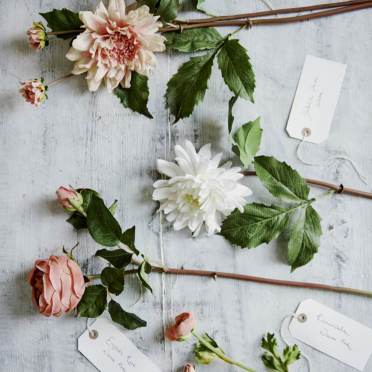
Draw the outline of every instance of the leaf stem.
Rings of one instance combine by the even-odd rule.
[[[293,281],[277,279],[234,273],[215,271],[194,269],[172,268],[164,268],[153,266],[152,269],[153,272],[176,275],[208,277],[214,279],[221,278],[245,281],[271,285],[291,287],[303,288],[327,291],[332,292],[349,294],[372,298],[372,292],[353,288],[327,285],[319,283],[309,282]],[[137,274],[137,269],[131,269],[129,270],[125,270],[123,274],[128,275]],[[88,278],[98,279],[101,275],[87,275]]]
[[[318,186],[318,187],[332,190],[339,194],[346,194],[359,197],[363,197],[368,199],[372,199],[372,193],[370,192],[355,189],[341,185],[337,185],[332,183],[327,182],[309,178],[305,178],[306,182],[311,185]],[[247,176],[256,176],[256,172],[254,171],[244,171],[241,173]]]
[[[229,364],[234,365],[246,371],[253,372],[254,372],[254,370],[245,366],[245,365],[230,358],[225,355],[222,351],[217,348],[214,347],[214,346],[199,335],[193,329],[192,333],[195,338],[208,349],[212,352],[219,358],[225,362]]]

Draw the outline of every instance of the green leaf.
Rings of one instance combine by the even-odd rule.
[[[123,233],[121,236],[120,241],[128,247],[134,254],[139,255],[140,252],[139,251],[135,246],[135,226],[134,226],[123,232]]]
[[[99,197],[99,193],[96,191],[91,189],[85,188],[84,188],[76,190],[82,195],[83,199],[83,204],[82,206],[85,211],[88,209],[92,196],[94,195]]]
[[[253,103],[254,101],[253,95],[255,87],[255,76],[247,53],[245,48],[239,44],[238,40],[234,39],[235,40],[228,40],[224,43],[218,56],[218,64],[224,80],[226,84],[233,93],[244,99],[250,99]]]
[[[103,285],[107,287],[109,292],[118,295],[124,290],[124,276],[123,271],[124,270],[111,267],[107,267],[102,270],[101,275],[101,280]]]
[[[145,259],[144,259],[140,265],[138,269],[138,276],[143,287],[147,289],[152,293],[152,288],[149,282],[148,274],[150,274],[152,269],[152,268],[149,262]]]
[[[236,94],[234,97],[233,95],[229,101],[228,108],[228,133],[230,134],[232,130],[234,119],[233,113],[232,111],[234,106],[236,102],[239,97]]]
[[[262,134],[262,130],[260,126],[260,118],[258,118],[254,121],[248,122],[239,128],[234,135],[234,140],[235,144],[233,148],[234,153],[239,157],[244,167],[247,168],[252,162],[254,157],[258,151],[260,146]]]
[[[286,209],[275,206],[268,206],[256,203],[252,203],[245,206],[244,212],[242,213],[238,210],[236,210],[229,216],[223,222],[220,234],[226,238],[230,243],[238,245],[243,248],[253,248],[258,246],[263,243],[268,243],[279,236],[288,225],[291,216],[295,209],[295,208]]]
[[[109,210],[113,216],[115,215],[117,208],[118,205],[118,201],[116,199],[111,205],[109,208]]]
[[[75,212],[71,214],[71,215],[66,221],[72,225],[76,230],[79,230],[87,228],[86,217],[82,216],[80,213],[76,212]]]
[[[100,257],[106,260],[116,268],[121,269],[125,267],[131,263],[132,258],[132,254],[125,251],[126,250],[120,249],[113,250],[101,249],[103,250],[98,250],[95,254],[95,256]]]
[[[223,39],[222,37],[215,28],[197,28],[195,29],[184,30],[182,33],[178,32],[171,32],[165,34],[166,38],[166,44],[167,48],[173,50],[186,53],[204,50],[216,49]]]
[[[160,4],[157,13],[163,21],[167,22],[171,22],[173,20],[177,17],[178,11],[180,5],[180,1],[178,0],[160,0]]]
[[[293,169],[287,164],[279,161],[273,157],[264,156],[260,156],[255,158],[254,162],[257,175],[264,185],[272,195],[288,202],[297,202],[305,200],[308,200],[309,188],[304,179],[300,176],[298,172]]]
[[[87,210],[87,224],[89,232],[94,240],[98,243],[102,245],[111,247],[117,245],[120,239],[122,234],[120,225],[113,216],[109,209],[105,205],[102,199],[93,194]]]
[[[304,265],[311,261],[313,257],[317,252],[320,245],[320,237],[322,233],[321,224],[321,218],[311,205],[303,207],[300,211],[299,216],[296,216],[296,219],[291,231],[288,247],[288,259],[293,271],[299,267]]]
[[[47,22],[48,27],[54,32],[58,31],[62,31],[79,30],[83,24],[79,18],[79,14],[71,11],[68,9],[65,8],[61,9],[53,9],[52,11],[44,13],[39,13]],[[58,37],[64,39],[68,39],[77,35],[76,31],[75,33],[68,34],[56,35]]]
[[[105,287],[101,285],[94,285],[86,287],[86,288],[83,296],[79,304],[77,309],[79,316],[84,317],[93,318],[97,317],[103,313],[106,307],[107,303],[107,291]]]
[[[141,114],[151,119],[153,118],[147,107],[149,95],[148,81],[147,77],[136,72],[132,72],[131,84],[131,88],[124,88],[120,86],[114,89],[114,94],[119,98],[121,103],[124,107],[129,108],[133,111]]]
[[[137,0],[138,7],[142,6],[143,5],[147,5],[150,9],[150,13],[155,13],[155,11],[158,5],[159,1],[157,0]]]
[[[288,366],[300,359],[301,354],[299,349],[297,345],[290,346],[286,346],[281,356],[277,348],[277,342],[274,334],[267,333],[266,338],[264,336],[261,341],[261,346],[265,351],[261,358],[264,365],[268,368],[273,371],[280,372],[289,372]]]
[[[135,314],[124,311],[120,305],[113,300],[111,300],[108,307],[109,312],[112,320],[127,329],[132,330],[142,327],[146,327],[147,322],[143,320],[136,315]]]
[[[174,123],[183,118],[190,116],[195,106],[203,100],[207,88],[207,84],[210,76],[216,51],[200,56],[191,58],[188,62],[184,63],[178,70],[176,74],[170,79],[167,85],[166,100],[167,106],[175,117]]]

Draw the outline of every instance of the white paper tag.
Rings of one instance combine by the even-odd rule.
[[[315,143],[319,143],[327,139],[340,93],[347,65],[336,62],[308,55],[305,61],[296,93],[287,124],[286,128],[289,135],[294,138]]]
[[[372,352],[372,330],[365,326],[313,300],[309,299],[300,303],[296,313],[297,317],[293,318],[289,325],[289,329],[293,337],[294,337],[316,349],[340,361],[361,371],[364,369]]]
[[[107,319],[100,318],[89,327],[91,331],[96,332],[96,338],[91,338],[87,329],[78,339],[78,349],[100,372],[161,372],[161,370],[146,356],[127,338],[122,329]]]

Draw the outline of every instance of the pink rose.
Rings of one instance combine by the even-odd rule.
[[[196,372],[194,367],[191,363],[187,363],[184,368],[183,372]]]
[[[41,104],[47,99],[47,95],[46,92],[47,88],[44,84],[42,80],[38,79],[33,79],[21,83],[20,93],[22,95],[26,102],[30,103],[35,106],[37,107]]]
[[[166,336],[169,340],[174,341],[183,341],[189,337],[196,324],[196,320],[191,312],[186,312],[179,315],[175,318],[175,324],[167,328],[166,332]]]
[[[50,259],[38,260],[35,262],[35,266],[29,275],[28,280],[32,288],[32,299],[34,304],[43,315],[50,316],[50,315],[59,316],[76,308],[84,293],[85,289],[84,277],[80,268],[74,261],[66,256],[50,256]]]
[[[61,186],[56,192],[57,196],[57,199],[60,205],[68,212],[73,212],[77,210],[81,210],[82,205],[83,203],[83,199],[82,195],[72,188],[69,188]]]
[[[40,50],[44,48],[48,44],[48,40],[45,28],[41,22],[33,22],[33,25],[27,32],[29,44],[32,48],[36,50]]]

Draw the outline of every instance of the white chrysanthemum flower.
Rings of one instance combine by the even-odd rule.
[[[96,91],[104,78],[107,88],[111,91],[121,83],[124,88],[130,88],[131,75],[133,71],[147,76],[156,64],[156,58],[153,52],[159,52],[165,50],[164,37],[157,33],[161,24],[158,20],[159,16],[155,16],[149,13],[149,8],[145,5],[126,13],[124,0],[110,0],[107,9],[101,1],[94,14],[90,11],[80,11],[79,16],[86,30],[75,38],[69,51],[66,56],[70,60],[75,62],[72,73],[76,75],[86,73],[89,91]]]
[[[154,183],[153,199],[160,202],[160,210],[164,211],[167,220],[173,224],[175,231],[188,227],[196,237],[200,232],[204,223],[208,236],[221,230],[221,224],[224,218],[237,208],[243,212],[244,206],[246,202],[245,198],[251,194],[251,190],[238,181],[243,178],[239,167],[231,167],[231,161],[219,166],[223,154],[212,157],[210,144],[203,146],[197,154],[192,142],[186,141],[184,147],[175,145],[176,163],[161,160],[157,160],[157,168],[159,172],[167,176],[169,180],[159,180]]]

